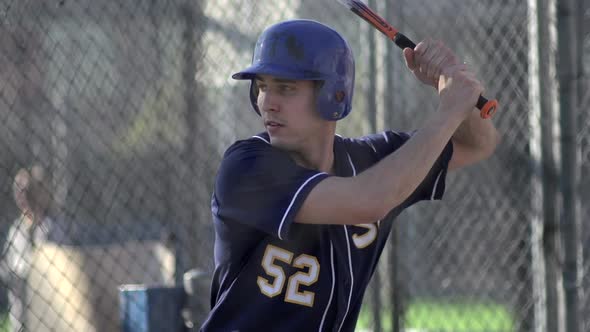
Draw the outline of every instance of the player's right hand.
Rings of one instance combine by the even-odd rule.
[[[473,111],[478,100],[479,96],[483,94],[484,88],[481,82],[476,78],[474,73],[470,70],[466,64],[459,64],[447,67],[442,70],[438,83],[438,88],[440,99],[440,110],[443,112],[458,113],[467,116]]]
[[[403,50],[404,59],[408,68],[420,82],[431,86],[437,89],[439,77],[444,69],[460,63],[456,55],[442,41],[438,40],[427,39],[417,44],[414,49],[408,48]]]

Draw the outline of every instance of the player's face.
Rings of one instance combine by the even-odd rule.
[[[265,127],[270,137],[272,145],[290,151],[303,150],[306,144],[312,144],[318,136],[325,132],[325,122],[315,110],[315,83],[311,81],[288,80],[266,75],[259,75],[255,81],[258,91],[257,101]]]

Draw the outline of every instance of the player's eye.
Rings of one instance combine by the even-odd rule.
[[[265,83],[259,82],[257,82],[256,85],[258,89],[258,91],[265,91],[269,88],[268,87]]]
[[[295,86],[290,84],[282,84],[284,85],[280,85],[279,90],[280,88],[281,93],[289,93],[295,91]]]

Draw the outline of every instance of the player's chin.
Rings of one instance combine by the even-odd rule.
[[[270,135],[269,133],[270,138],[270,142],[272,146],[283,150],[291,150],[293,146],[293,144],[290,140],[285,137],[277,135]]]
[[[270,136],[270,142],[272,146],[280,149],[284,149],[287,150],[289,146],[288,142],[287,142],[283,139],[279,137],[276,137]]]

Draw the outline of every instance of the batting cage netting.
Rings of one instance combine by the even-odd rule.
[[[265,130],[250,106],[247,83],[232,80],[229,75],[249,65],[257,36],[268,25],[290,18],[313,18],[334,27],[346,37],[356,57],[356,83],[352,114],[338,124],[339,135],[358,136],[387,129],[412,132],[430,112],[437,111],[437,92],[417,82],[406,67],[400,50],[387,38],[334,0],[256,0],[70,1],[0,0],[0,248],[0,331],[145,331],[124,312],[125,292],[155,290],[181,304],[181,314],[167,328],[197,330],[209,308],[209,284],[213,268],[213,231],[210,204],[215,175],[225,149],[233,142]],[[590,113],[581,106],[590,104],[590,89],[586,80],[590,66],[590,4],[583,0],[558,1],[370,0],[365,2],[415,42],[428,38],[441,39],[475,71],[486,87],[485,95],[499,100],[500,108],[492,120],[502,134],[502,142],[489,160],[448,175],[444,200],[416,205],[399,217],[364,300],[357,331],[494,331],[564,331],[567,320],[576,319],[580,331],[590,330],[590,207]],[[568,220],[564,181],[566,168],[577,170],[573,219]],[[576,118],[573,132],[562,124],[565,97]],[[574,23],[569,39],[561,38],[564,18]],[[563,157],[567,148],[573,148],[576,159]],[[569,78],[571,90],[559,89]],[[181,294],[163,291],[180,288]],[[572,293],[578,301],[572,308]],[[565,49],[571,57],[560,56]]]

